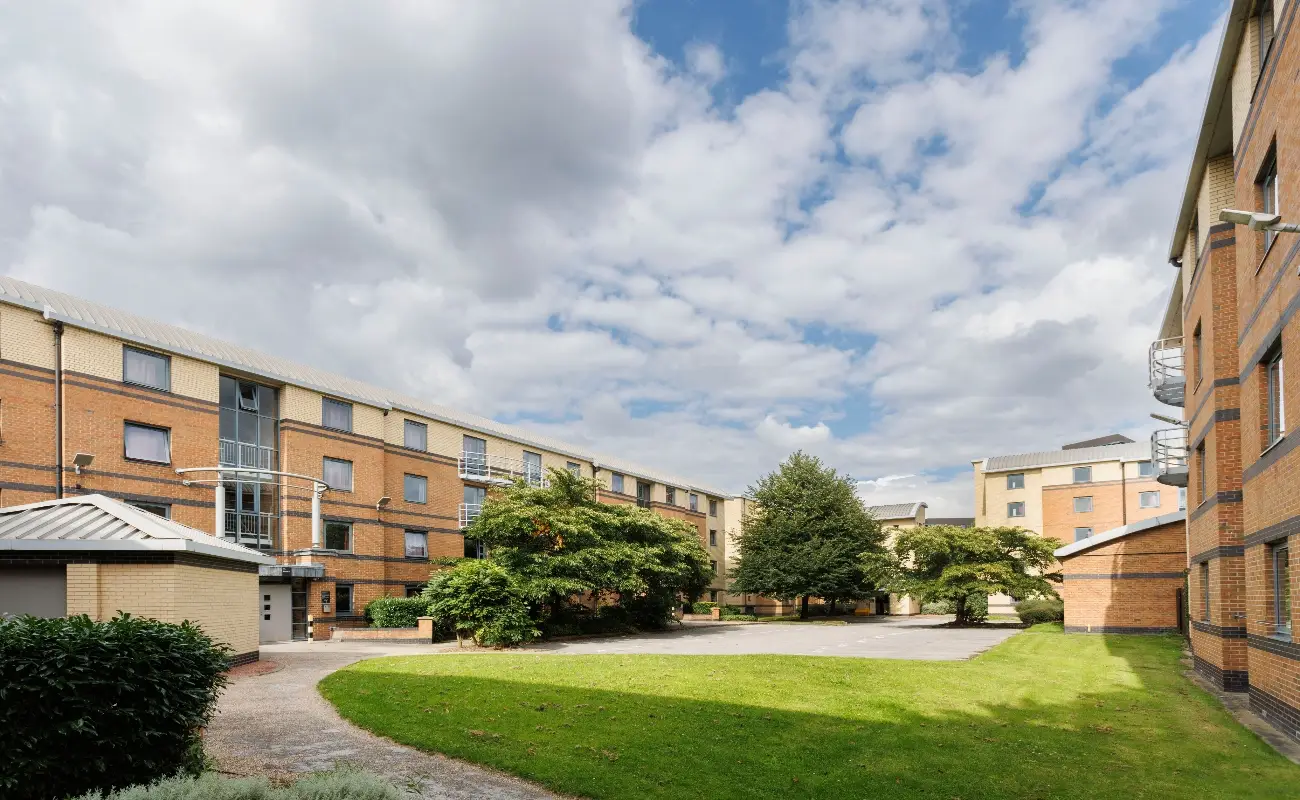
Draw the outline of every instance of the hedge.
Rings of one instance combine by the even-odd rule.
[[[0,796],[13,800],[58,797],[147,783],[183,770],[195,772],[202,768],[202,751],[198,733],[210,720],[229,665],[230,647],[215,642],[190,622],[177,625],[123,615],[102,623],[81,616],[48,620],[27,616],[0,621],[0,751],[7,766],[0,773]]]
[[[1063,601],[1057,598],[1035,598],[1021,601],[1014,605],[1021,622],[1030,625],[1042,623],[1064,621],[1064,608]]]
[[[385,628],[416,628],[418,617],[429,616],[429,601],[422,597],[391,597],[385,596],[371,601],[365,608],[365,614],[372,622],[372,627]]]
[[[691,604],[691,613],[696,614],[711,614],[713,609],[719,606],[717,602],[700,602],[695,602]]]

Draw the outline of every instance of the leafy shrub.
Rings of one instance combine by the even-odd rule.
[[[373,621],[371,626],[381,628],[408,628],[417,627],[417,617],[429,615],[429,601],[422,597],[380,597],[367,604],[365,611],[367,618]]]
[[[972,623],[982,623],[987,620],[988,614],[988,595],[982,592],[976,591],[965,598],[966,621]],[[960,623],[961,619],[959,614],[958,622]]]
[[[924,602],[921,609],[923,614],[935,614],[948,615],[954,613],[954,607],[952,602],[948,600],[939,600],[939,601]]]
[[[691,604],[691,613],[698,614],[711,614],[713,608],[718,607],[718,603],[714,602],[695,602]]]
[[[123,615],[106,622],[95,622],[84,616],[46,620],[27,616],[0,621],[0,748],[6,767],[0,771],[0,795],[11,800],[56,797],[145,783],[185,770],[195,772],[203,767],[198,732],[210,719],[229,664],[229,647],[216,643],[190,622],[177,625]]]
[[[104,796],[98,792],[86,794],[77,800],[401,800],[402,794],[395,787],[376,776],[350,769],[341,769],[336,771],[310,775],[287,787],[276,787],[263,778],[230,779],[207,773],[198,777],[177,777],[164,779],[148,786],[137,786]]]
[[[1064,617],[1064,606],[1063,601],[1057,598],[1031,598],[1016,603],[1015,608],[1020,620],[1027,625],[1063,621]]]
[[[531,618],[527,601],[514,577],[503,567],[489,560],[466,559],[450,569],[439,573],[428,583],[423,596],[428,602],[432,616],[452,626],[458,639],[468,634],[480,645],[503,647],[530,641],[540,635]]]
[[[744,610],[741,606],[735,605],[723,605],[723,614],[745,614]]]
[[[758,617],[752,614],[734,613],[724,613],[720,615],[720,619],[726,621],[757,621]]]

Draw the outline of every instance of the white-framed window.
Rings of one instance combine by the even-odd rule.
[[[622,494],[624,493],[625,481],[624,475],[617,473],[611,473],[611,491]]]
[[[1092,482],[1092,466],[1075,466],[1072,473],[1073,483],[1088,483]]]
[[[1025,485],[1025,475],[1022,473],[1013,473],[1007,475],[1007,490],[1023,489]]]
[[[1285,543],[1270,547],[1270,563],[1272,574],[1272,595],[1275,633],[1290,637],[1292,630],[1291,620],[1292,614],[1289,557],[1289,546]]]
[[[170,392],[170,357],[159,353],[123,346],[123,382]]]
[[[676,505],[676,489],[673,487],[665,487],[665,491],[666,503],[669,505]]]
[[[717,546],[717,533],[716,529],[710,529],[709,532],[709,546]]]
[[[1284,376],[1282,350],[1279,342],[1272,353],[1265,360],[1266,394],[1266,407],[1267,445],[1271,445],[1280,439],[1285,433]]]
[[[474,539],[464,538],[464,549],[463,554],[465,558],[480,559],[485,559],[487,556],[487,550],[485,545],[480,541]]]
[[[1093,534],[1093,528],[1089,527],[1076,527],[1074,530],[1074,541],[1079,541],[1091,537]]]
[[[404,553],[406,558],[428,558],[427,541],[427,533],[422,531],[405,530],[404,535]]]
[[[1139,506],[1142,508],[1159,508],[1161,505],[1161,493],[1158,491],[1139,492]]]
[[[428,479],[424,476],[409,474],[404,474],[404,499],[406,502],[423,504],[427,503],[427,495]]]
[[[139,509],[167,519],[171,519],[171,504],[146,501],[139,501],[127,500],[126,503]]]
[[[339,459],[323,457],[322,480],[329,488],[344,491],[353,491],[353,465],[351,461]]]
[[[699,499],[697,494],[691,492],[688,496],[688,506],[690,511],[697,512]]]
[[[325,520],[323,525],[324,548],[342,552],[351,552],[353,548],[352,524],[347,522]]]
[[[1197,493],[1198,505],[1205,502],[1207,498],[1207,489],[1206,450],[1205,443],[1203,442],[1195,448],[1195,460],[1197,463]]]
[[[1025,516],[1025,504],[1022,500],[1015,502],[1011,502],[1007,504],[1007,516],[1011,518],[1020,518]]]
[[[352,423],[353,407],[351,403],[330,398],[325,396],[322,400],[322,425],[327,428],[347,432],[352,432]]]
[[[1152,477],[1154,474],[1154,467],[1152,461],[1143,461],[1138,463],[1138,471],[1139,477]]]
[[[404,446],[407,448],[422,451],[427,451],[427,424],[414,421],[408,419],[404,421]]]
[[[1089,513],[1093,511],[1093,496],[1073,497],[1073,509],[1075,513]]]
[[[566,469],[568,472],[576,477],[581,477],[581,466],[578,462],[566,461]]]
[[[1275,153],[1270,158],[1268,164],[1261,173],[1259,188],[1262,193],[1263,205],[1262,211],[1267,214],[1278,214],[1280,206],[1277,160]],[[1265,252],[1270,247],[1277,236],[1277,231],[1264,231]]]
[[[718,505],[718,501],[714,499],[710,499],[708,502],[709,516],[713,517],[717,516]]]
[[[170,463],[170,429],[130,422],[124,422],[124,457],[129,460],[166,464]]]
[[[335,584],[336,603],[335,610],[336,615],[350,615],[354,613],[353,584]]]
[[[1179,510],[1186,510],[1187,506],[1187,491],[1186,487],[1178,487],[1178,506]]]

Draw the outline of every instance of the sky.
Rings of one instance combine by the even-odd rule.
[[[1146,390],[1146,359],[1176,275],[1166,256],[1227,4],[1197,0],[513,0],[389,2],[0,2],[0,262],[6,274],[612,453],[738,493],[798,448],[853,477],[867,503],[927,501],[931,517],[973,514],[972,459],[1045,449],[1113,432],[1145,438],[1161,408]]]

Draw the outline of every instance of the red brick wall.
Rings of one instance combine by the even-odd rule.
[[[1176,592],[1183,584],[1182,574],[1186,564],[1185,531],[1182,521],[1134,533],[1119,539],[1061,559],[1065,579],[1060,590],[1065,603],[1065,623],[1067,630],[1080,631],[1177,629]]]

